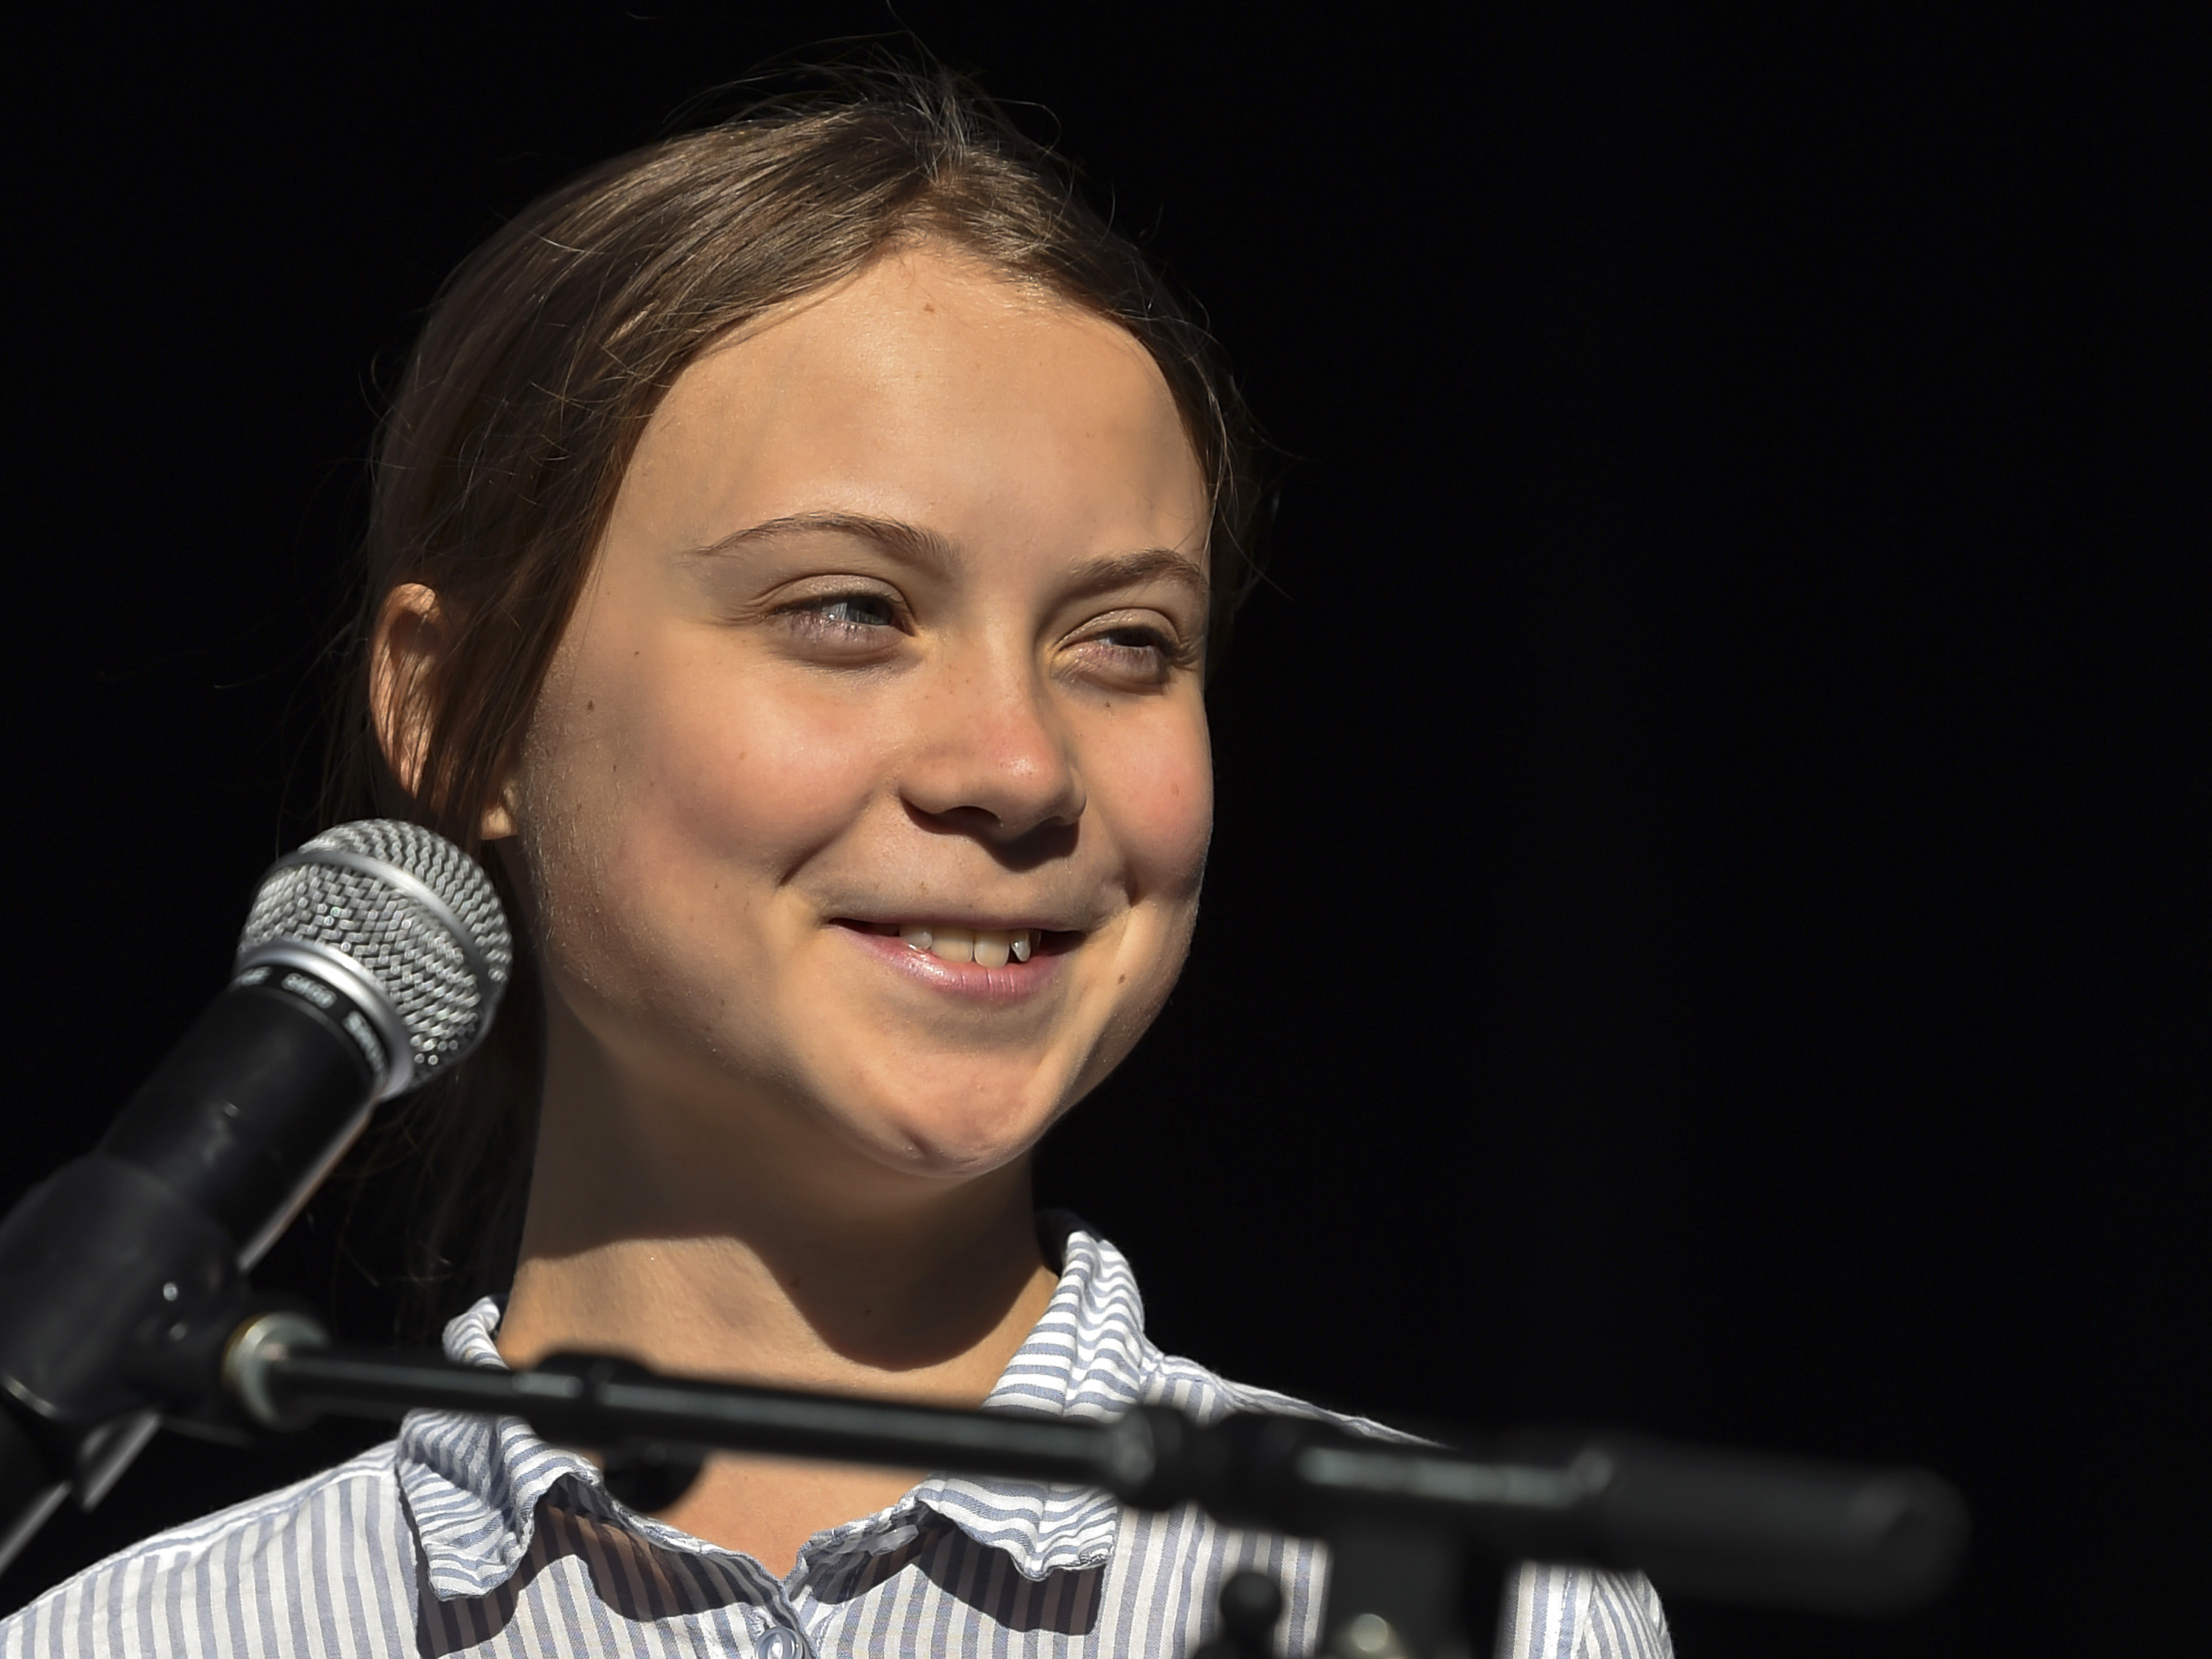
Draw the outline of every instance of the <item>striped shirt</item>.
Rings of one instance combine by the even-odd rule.
[[[786,1577],[630,1510],[609,1497],[592,1462],[539,1439],[520,1419],[418,1411],[391,1441],[312,1480],[158,1535],[88,1569],[0,1624],[0,1659],[172,1655],[185,1659],[539,1658],[569,1654],[662,1659],[800,1659],[853,1655],[1048,1655],[1063,1659],[1182,1659],[1213,1630],[1220,1583],[1248,1565],[1273,1575],[1285,1595],[1285,1650],[1308,1653],[1317,1642],[1327,1560],[1317,1543],[1224,1528],[1191,1506],[1158,1513],[1127,1509],[1097,1490],[933,1474],[884,1511],[815,1534]],[[1402,1437],[1364,1419],[1332,1416],[1272,1392],[1231,1382],[1149,1342],[1130,1266],[1111,1245],[1066,1216],[1045,1218],[1064,1265],[1050,1305],[985,1403],[992,1410],[1104,1420],[1141,1403],[1173,1406],[1208,1421],[1237,1410],[1300,1413],[1363,1433]],[[1510,1583],[1502,1654],[1545,1659],[1668,1659],[1672,1650],[1656,1595],[1643,1578],[1579,1568],[1523,1566]],[[495,1366],[498,1304],[487,1298],[447,1328],[447,1352],[467,1363]]]

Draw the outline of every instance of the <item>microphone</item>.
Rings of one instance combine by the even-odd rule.
[[[73,1162],[25,1195],[0,1225],[0,1570],[73,1488],[82,1508],[94,1506],[159,1425],[158,1391],[144,1385],[145,1356],[166,1329],[183,1334],[192,1315],[243,1295],[242,1275],[273,1243],[365,1127],[376,1105],[452,1069],[488,1030],[513,964],[509,927],[488,875],[455,846],[418,824],[371,819],[334,827],[276,862],[263,878],[242,933],[229,983],[126,1105],[93,1153]]]

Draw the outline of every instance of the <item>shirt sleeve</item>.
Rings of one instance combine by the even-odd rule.
[[[1674,1659],[1671,1638],[1655,1589],[1642,1574],[1610,1572],[1586,1567],[1522,1564],[1515,1572],[1504,1601],[1497,1651],[1499,1659]]]

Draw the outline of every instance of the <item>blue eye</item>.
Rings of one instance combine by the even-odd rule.
[[[1179,640],[1173,632],[1145,620],[1132,619],[1107,624],[1077,642],[1076,659],[1108,682],[1126,688],[1165,686],[1177,671],[1195,667],[1198,653]]]
[[[866,591],[828,593],[794,600],[776,613],[775,623],[819,650],[848,654],[858,653],[872,657],[889,646],[902,631],[902,612],[896,595]]]
[[[1113,629],[1098,636],[1102,641],[1121,650],[1151,650],[1164,652],[1169,648],[1168,643],[1158,631],[1152,629],[1132,626]]]
[[[886,598],[868,594],[843,595],[809,608],[811,613],[833,626],[858,629],[892,626],[896,620],[893,606]]]

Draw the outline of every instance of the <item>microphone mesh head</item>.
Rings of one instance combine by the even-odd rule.
[[[463,1056],[487,1030],[514,961],[509,929],[494,887],[483,870],[453,844],[420,825],[393,820],[365,820],[339,825],[310,840],[264,878],[240,939],[240,958],[264,946],[286,943],[344,955],[384,991],[406,1031],[416,1081],[424,1081]],[[467,937],[460,938],[403,879],[409,877],[430,890]],[[351,855],[401,877],[389,880],[356,862],[317,862],[317,854]]]

